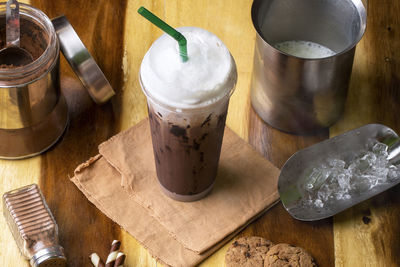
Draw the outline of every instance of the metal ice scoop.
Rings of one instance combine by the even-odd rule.
[[[400,166],[394,166],[400,163],[400,138],[393,130],[386,126],[378,124],[369,124],[332,138],[299,151],[290,157],[283,167],[281,171],[278,183],[278,189],[282,203],[286,209],[294,218],[305,221],[311,221],[326,218],[334,215],[380,193],[394,186],[400,182]],[[366,150],[367,144],[373,142],[377,144],[371,151]]]
[[[0,50],[0,65],[6,65],[10,67],[17,66],[22,66],[28,64],[33,61],[33,57],[29,52],[24,49],[20,47],[20,24],[19,7],[19,3],[15,0],[8,0],[6,7],[6,47]]]

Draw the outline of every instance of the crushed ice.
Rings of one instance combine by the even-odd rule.
[[[336,200],[344,200],[349,199],[353,196],[358,196],[367,192],[377,186],[386,184],[400,178],[400,165],[392,165],[388,160],[388,146],[375,140],[370,140],[366,146],[365,150],[359,151],[356,156],[351,159],[346,161],[338,158],[333,158],[326,160],[321,164],[315,167],[306,170],[303,175],[304,179],[300,179],[299,188],[303,196],[302,201],[304,205],[310,205],[319,208],[327,207]]]

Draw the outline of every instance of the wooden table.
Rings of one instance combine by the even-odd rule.
[[[60,232],[60,240],[66,251],[70,266],[91,266],[87,256],[94,251],[105,257],[112,239],[121,239],[123,251],[127,253],[126,266],[157,266],[156,262],[137,241],[95,208],[69,180],[76,166],[97,153],[97,146],[113,135],[132,126],[147,116],[146,102],[138,81],[138,71],[143,56],[153,41],[161,35],[160,31],[138,15],[136,11],[140,5],[144,5],[174,26],[198,26],[209,30],[219,36],[229,48],[238,66],[239,80],[230,104],[227,125],[278,167],[295,151],[327,138],[368,123],[382,123],[400,132],[400,2],[389,0],[369,0],[367,32],[357,48],[349,93],[344,116],[330,130],[315,136],[296,136],[283,133],[274,129],[262,122],[252,109],[249,99],[249,91],[252,68],[255,35],[250,16],[251,0],[144,0],[140,1],[76,0],[32,0],[30,4],[42,10],[50,17],[65,14],[103,70],[118,94],[109,103],[100,107],[94,105],[63,58],[61,62],[62,90],[67,99],[70,111],[70,126],[62,140],[52,149],[40,156],[24,160],[0,161],[0,193],[31,183],[39,184],[58,223]],[[312,223],[296,221],[285,212],[280,203],[243,231],[240,235],[259,235],[277,242],[286,242],[302,246],[311,252],[321,266],[400,266],[400,185],[330,219]],[[20,254],[3,217],[0,215],[0,266],[29,266]],[[224,257],[228,244],[204,262],[202,266],[224,266]]]

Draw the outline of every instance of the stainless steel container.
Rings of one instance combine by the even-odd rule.
[[[252,20],[257,33],[255,48],[254,65],[251,89],[251,100],[253,108],[262,119],[274,127],[287,132],[301,134],[314,132],[331,125],[339,118],[343,111],[348,88],[356,45],[362,37],[366,26],[366,12],[361,0],[269,0],[254,0],[252,8]],[[313,59],[297,57],[280,51],[273,46],[279,43],[294,40],[308,41],[320,44],[334,51],[335,55],[329,57]]]
[[[20,67],[0,66],[0,158],[21,158],[35,155],[45,150],[55,143],[65,130],[68,119],[67,105],[60,91],[59,72],[59,43],[53,26],[49,18],[42,12],[28,5],[20,4],[21,26],[21,46],[33,55],[34,61],[27,65]],[[0,25],[1,47],[5,47],[5,19],[6,3],[0,3]]]

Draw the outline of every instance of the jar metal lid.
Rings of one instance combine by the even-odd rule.
[[[61,51],[69,63],[72,68],[88,91],[93,100],[98,104],[104,103],[110,99],[115,93],[115,92],[99,67],[84,45],[75,31],[65,16],[62,16],[52,19],[52,22],[60,42]]]
[[[45,248],[40,250],[32,257],[30,261],[30,265],[33,267],[65,267],[67,262],[66,258],[64,254],[64,251],[62,247],[58,245],[53,246]]]

